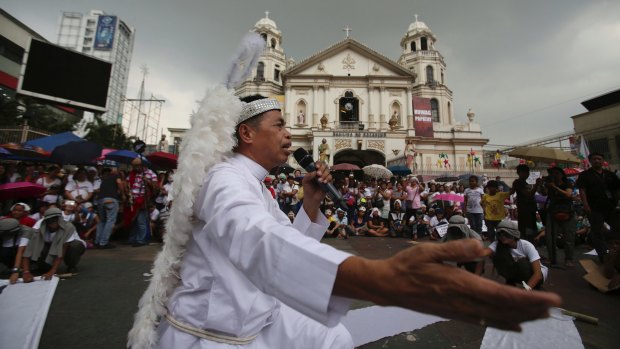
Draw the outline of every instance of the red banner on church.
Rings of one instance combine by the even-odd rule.
[[[433,127],[431,105],[431,100],[427,98],[413,97],[412,104],[413,102],[414,118],[414,123],[416,137],[417,136],[432,138],[434,136]]]

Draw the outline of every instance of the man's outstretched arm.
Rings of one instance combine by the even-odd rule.
[[[519,331],[521,322],[549,316],[548,309],[561,305],[561,299],[557,294],[545,292],[527,292],[521,289],[504,285],[478,276],[452,265],[442,263],[446,261],[463,262],[473,260],[483,255],[483,245],[473,240],[461,240],[440,244],[421,244],[407,249],[387,259],[381,260],[372,260],[354,256],[348,258],[339,265],[334,287],[332,291],[334,295],[367,300],[383,306],[397,306],[443,317],[479,324],[483,324],[506,330]]]

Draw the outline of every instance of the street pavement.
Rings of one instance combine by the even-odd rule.
[[[139,299],[147,286],[152,263],[162,244],[152,244],[147,246],[136,248],[124,245],[108,250],[88,250],[82,258],[77,275],[60,281],[50,309],[40,343],[40,349],[77,348],[103,349],[116,348],[125,348],[127,333],[131,326]],[[604,294],[589,286],[583,278],[585,271],[578,264],[575,268],[565,270],[551,269],[549,279],[545,286],[547,290],[559,293],[563,297],[565,309],[599,317],[599,326],[577,321],[575,323],[586,348],[620,348],[620,297],[618,292]],[[403,333],[363,345],[362,349],[389,348],[479,348],[485,331],[484,327],[455,321],[443,321],[414,331]],[[381,238],[353,237],[346,240],[328,239],[323,242],[350,253],[370,258],[384,258],[412,245],[406,238]],[[351,308],[359,308],[372,305],[368,302],[354,301]],[[500,281],[487,263],[486,276]],[[577,256],[587,257],[582,254],[589,248],[583,245],[577,247]],[[377,318],[377,327],[382,324]]]

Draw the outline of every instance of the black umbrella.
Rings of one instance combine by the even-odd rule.
[[[102,147],[100,144],[88,141],[72,141],[65,144],[58,146],[52,151],[51,160],[54,162],[62,164],[89,164],[94,162],[96,158],[101,157]]]
[[[459,178],[456,176],[444,176],[433,179],[436,182],[454,182],[459,181]]]

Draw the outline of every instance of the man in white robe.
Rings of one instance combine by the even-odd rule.
[[[349,301],[344,296],[372,301],[380,305],[395,305],[438,315],[518,331],[520,322],[548,315],[548,308],[561,302],[556,294],[528,293],[478,277],[442,262],[471,260],[482,253],[482,246],[475,241],[420,245],[406,250],[384,260],[370,260],[350,255],[318,242],[327,226],[327,221],[318,207],[325,194],[317,183],[332,181],[326,165],[318,161],[316,172],[309,173],[303,178],[304,204],[292,225],[262,182],[268,170],[287,161],[290,154],[291,136],[275,100],[259,100],[244,107],[236,132],[238,143],[235,156],[211,168],[194,204],[193,230],[181,263],[180,282],[167,300],[167,311],[158,328],[160,348],[269,348],[354,348],[349,332],[338,322],[349,308]],[[260,110],[248,117],[247,109]]]

